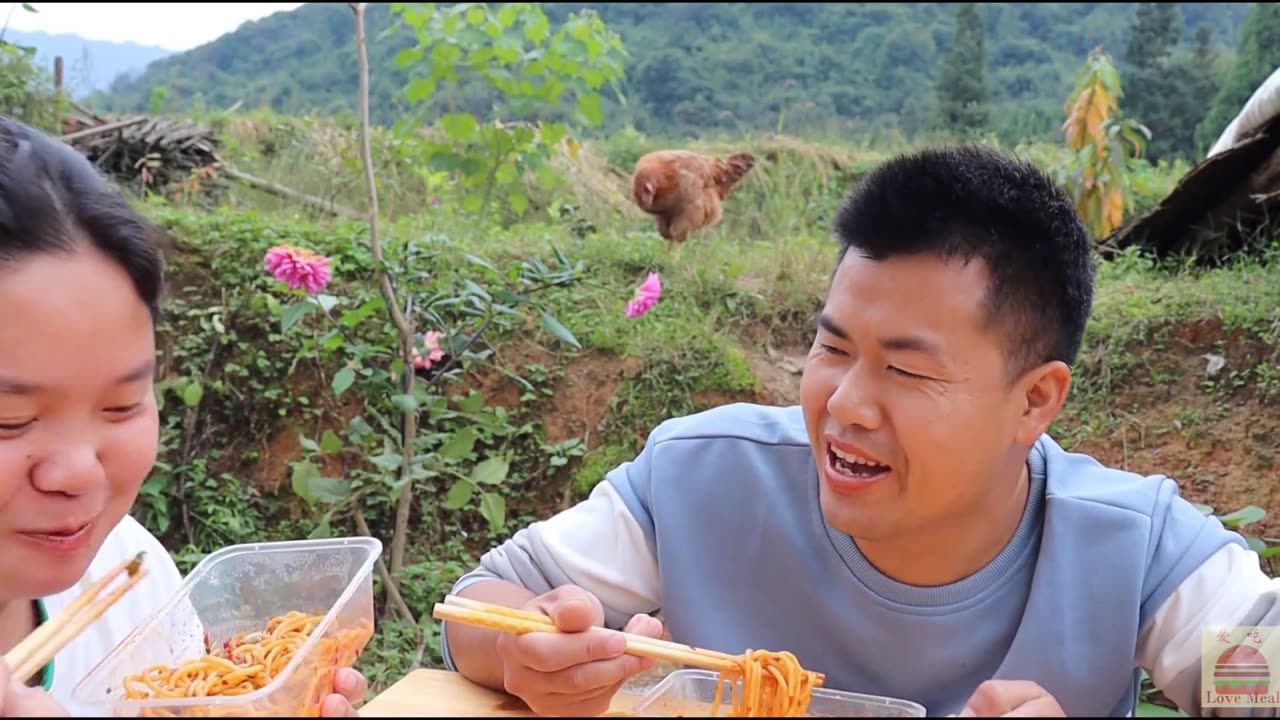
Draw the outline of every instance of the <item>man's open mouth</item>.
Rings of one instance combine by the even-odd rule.
[[[834,470],[840,474],[851,478],[864,479],[875,477],[889,471],[890,467],[864,457],[828,446],[828,457],[829,463]]]

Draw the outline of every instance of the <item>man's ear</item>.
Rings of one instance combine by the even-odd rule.
[[[1015,392],[1016,402],[1020,403],[1021,414],[1017,428],[1017,441],[1030,446],[1042,435],[1056,418],[1062,407],[1068,394],[1072,377],[1071,369],[1062,361],[1053,361],[1031,368],[1017,382]]]

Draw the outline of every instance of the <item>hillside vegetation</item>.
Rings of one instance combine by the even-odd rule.
[[[338,199],[355,217],[327,217],[290,200],[209,179],[154,190],[138,202],[172,237],[169,301],[160,330],[161,463],[145,484],[133,514],[164,541],[185,571],[206,554],[234,542],[370,533],[385,542],[385,570],[378,570],[379,632],[359,663],[376,691],[416,666],[440,664],[438,628],[429,612],[453,582],[485,551],[527,523],[578,501],[607,473],[633,456],[661,420],[734,401],[792,404],[832,265],[831,218],[841,199],[876,164],[925,143],[972,138],[1004,148],[1041,166],[1071,192],[1095,238],[1158,203],[1190,168],[1177,156],[1152,164],[1131,106],[1144,95],[1139,69],[1170,63],[1168,18],[1149,5],[602,6],[601,13],[565,16],[562,5],[402,7],[406,38],[381,37],[389,24],[386,8],[370,9],[371,105],[388,124],[370,128],[366,159],[359,120],[352,14],[345,5],[311,6],[249,24],[238,33],[151,67],[141,85],[121,84],[115,107],[152,103],[176,111],[195,96],[187,71],[213,74],[200,84],[204,103],[182,112],[215,128],[228,165],[322,198]],[[1175,477],[1188,497],[1247,535],[1270,564],[1280,526],[1280,235],[1209,270],[1187,259],[1157,263],[1136,250],[1101,258],[1097,300],[1066,411],[1050,430],[1066,446],[1141,473]],[[724,222],[672,251],[628,198],[627,176],[642,152],[679,145],[716,152],[747,149],[759,158],[726,205]],[[941,77],[938,52],[913,76],[906,37],[937,49],[953,18],[969,49],[946,55],[962,68],[995,45],[1051,58],[1032,74],[1034,93],[1013,98],[1014,76],[984,83],[1007,104],[988,105],[991,118],[1042,117],[1044,133],[1016,125],[994,133],[965,94],[980,86],[957,82],[947,99],[946,127],[911,141],[901,131],[902,108],[933,93],[924,77]],[[751,110],[784,97],[772,94],[774,73],[805,67],[812,101],[834,108],[842,86],[858,123],[839,141],[776,130],[776,117]],[[680,101],[736,108],[757,124],[730,131],[711,112],[691,112],[685,125],[644,92],[685,92],[646,63],[682,43],[699,46],[695,56],[668,51],[708,87]],[[271,248],[294,244],[332,258],[333,280],[321,290],[289,289],[263,268]],[[1271,9],[1227,6],[1213,28],[1251,12],[1238,53],[1215,48],[1223,77],[1254,77],[1276,46],[1255,41]],[[548,115],[540,126],[514,123],[460,88],[482,88],[512,108],[539,107]],[[660,273],[661,300],[646,315],[628,318],[624,308],[649,273]],[[1197,4],[1184,4],[1184,44],[1207,17]],[[604,103],[613,80],[631,90],[628,108]],[[366,218],[370,167],[379,209],[375,231]],[[1203,123],[1209,104],[1185,111],[1182,132]],[[1132,52],[1092,53],[1099,39],[1132,45]],[[833,70],[832,57],[857,58],[859,71]],[[240,98],[276,107],[225,111]],[[1158,694],[1140,713],[1161,713]]]
[[[628,48],[627,75],[618,88],[626,104],[607,94],[603,134],[628,126],[653,135],[701,135],[710,132],[772,131],[840,137],[914,138],[937,129],[942,104],[936,90],[947,69],[957,6],[940,3],[757,3],[546,3],[542,5],[554,26],[582,8],[597,12]],[[352,111],[356,89],[348,12],[344,4],[313,3],[251,23],[207,45],[158,61],[134,79],[121,79],[94,101],[113,111],[218,109],[238,103],[289,113]],[[1053,137],[1081,58],[1099,45],[1120,58],[1131,38],[1137,3],[982,3],[978,83],[987,92],[987,128],[1006,141]],[[1194,128],[1233,55],[1250,4],[1171,3],[1172,39],[1134,62],[1163,64],[1151,86],[1176,115],[1174,120],[1153,119],[1164,135],[1178,137],[1162,154],[1195,155]],[[415,72],[392,61],[415,42],[412,31],[394,23],[390,3],[370,6],[371,62],[380,71],[371,79],[373,121],[389,125],[411,109],[402,92]],[[504,119],[526,119],[483,84],[466,83],[414,110],[435,117],[451,108],[485,116],[495,107]],[[1204,131],[1216,136],[1221,125]]]

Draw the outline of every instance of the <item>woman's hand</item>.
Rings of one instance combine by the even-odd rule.
[[[27,686],[13,676],[7,664],[0,658],[0,717],[70,717],[69,713],[44,690]]]
[[[320,712],[320,717],[360,717],[355,707],[362,703],[368,687],[367,679],[356,670],[348,668],[342,668],[335,674],[334,681],[335,692],[327,696],[321,703]]]

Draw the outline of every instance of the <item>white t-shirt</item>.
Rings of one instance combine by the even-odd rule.
[[[145,528],[132,517],[127,515],[106,538],[85,576],[75,585],[61,593],[42,599],[47,617],[55,617],[68,605],[83,595],[88,587],[125,560],[133,557],[140,551],[147,552],[143,563],[149,574],[54,657],[51,685],[45,680],[50,693],[72,716],[93,716],[103,714],[101,709],[75,703],[72,698],[72,691],[92,670],[156,609],[170,600],[180,587],[182,578],[167,549]]]

